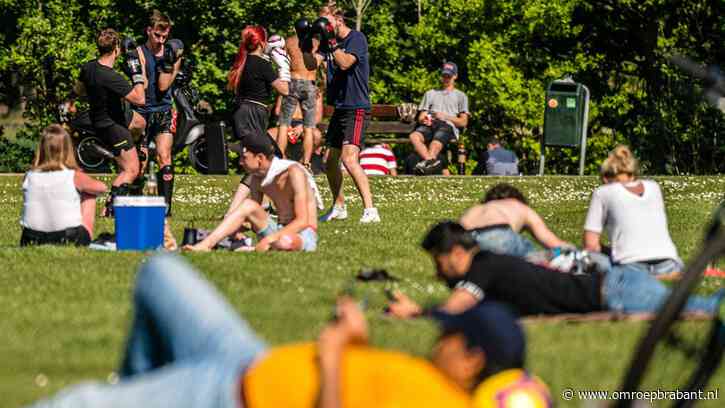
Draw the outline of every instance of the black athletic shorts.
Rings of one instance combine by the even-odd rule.
[[[86,246],[90,245],[91,238],[89,233],[84,226],[79,226],[66,229],[61,231],[47,232],[36,231],[28,228],[23,228],[21,235],[20,246],[39,245],[65,245]]]
[[[119,156],[122,151],[131,150],[134,146],[133,139],[129,129],[114,123],[112,126],[95,130],[98,136],[111,150],[114,156]]]
[[[451,142],[456,140],[454,131],[451,125],[441,120],[434,120],[431,126],[420,125],[416,127],[415,132],[421,133],[424,137],[424,141],[426,145],[430,144],[433,140],[437,140],[445,147]]]
[[[166,133],[171,133],[172,115],[171,107],[165,111],[140,113],[146,121],[146,126],[145,133],[150,138],[156,138],[159,134]]]
[[[364,135],[370,120],[370,109],[344,109],[336,108],[330,120],[326,135],[326,141],[327,145],[333,148],[341,149],[345,145],[354,145],[361,149],[364,147]]]

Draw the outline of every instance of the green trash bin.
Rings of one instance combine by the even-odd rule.
[[[547,86],[544,119],[544,128],[540,161],[540,175],[544,174],[544,147],[574,147],[581,146],[579,175],[583,175],[586,151],[587,126],[590,94],[588,89],[585,85],[574,82],[570,77],[562,80],[553,81]]]
[[[547,88],[544,121],[544,145],[549,146],[575,147],[581,144],[586,125],[586,113],[589,96],[584,85],[568,80],[558,80],[550,83]]]

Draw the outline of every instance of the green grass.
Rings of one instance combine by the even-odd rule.
[[[217,253],[183,255],[208,277],[262,336],[273,344],[314,338],[330,315],[335,294],[363,266],[383,267],[404,280],[398,286],[424,304],[446,296],[447,290],[433,279],[433,266],[426,254],[417,247],[423,234],[436,220],[457,217],[465,208],[478,201],[483,192],[500,178],[446,178],[379,178],[372,181],[373,191],[384,222],[379,225],[359,225],[360,201],[346,180],[346,191],[351,215],[350,220],[321,225],[319,251],[309,254],[270,253],[262,254]],[[0,407],[17,407],[82,380],[109,378],[117,364],[130,318],[130,293],[137,265],[150,254],[98,252],[71,248],[17,248],[22,197],[19,176],[1,176],[0,185],[0,303]],[[549,384],[556,401],[563,388],[616,390],[636,342],[646,324],[627,322],[605,323],[536,323],[527,323],[529,367]],[[658,178],[665,192],[671,233],[685,260],[696,251],[709,215],[725,188],[725,178],[711,177]],[[590,192],[598,184],[594,178],[552,177],[507,179],[521,188],[552,228],[565,239],[578,243]],[[212,228],[225,209],[238,177],[179,177],[172,226],[178,239],[185,225]],[[360,289],[370,298],[368,314],[372,324],[372,342],[377,346],[399,348],[424,356],[434,340],[435,327],[427,322],[392,322],[381,315],[384,299],[381,288],[372,286]],[[724,286],[722,280],[708,279],[701,290],[710,292]],[[664,384],[683,367],[677,365],[661,371]],[[99,219],[97,232],[113,230],[111,221]],[[721,368],[711,384],[725,384],[725,369]],[[703,324],[694,323],[693,331],[704,330]],[[720,406],[713,401],[702,406]]]

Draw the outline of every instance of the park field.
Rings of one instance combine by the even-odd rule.
[[[345,180],[351,218],[320,226],[320,245],[316,253],[238,253],[182,254],[226,295],[232,304],[271,345],[313,339],[330,316],[335,296],[362,267],[383,267],[402,280],[395,285],[426,305],[446,297],[447,289],[435,280],[433,264],[418,244],[429,226],[438,220],[458,217],[465,208],[477,202],[487,188],[503,180],[520,187],[553,230],[563,238],[578,244],[589,198],[598,181],[593,177],[521,177],[504,179],[477,177],[422,178],[373,178],[372,187],[383,222],[377,225],[360,225],[357,221],[361,213],[359,197]],[[18,221],[22,207],[21,176],[0,176],[0,407],[18,407],[82,380],[113,381],[131,314],[131,290],[138,265],[152,253],[114,253],[71,248],[18,248],[20,229]],[[528,367],[550,385],[554,401],[560,406],[582,406],[583,400],[563,401],[560,395],[564,389],[616,390],[646,322],[600,322],[574,323],[537,321],[524,323],[528,339]],[[665,193],[671,233],[683,259],[689,259],[697,250],[710,214],[725,192],[725,177],[675,177],[657,178]],[[179,240],[185,226],[212,228],[223,213],[239,177],[179,176],[177,182],[172,229]],[[425,356],[435,338],[435,327],[427,321],[396,322],[385,317],[383,287],[358,284],[355,295],[367,298],[373,345],[402,350]],[[651,380],[653,389],[673,390],[689,364],[674,357],[663,360]],[[723,280],[708,278],[698,290],[707,294],[725,286]],[[721,367],[709,384],[715,387],[725,384],[725,368]],[[96,233],[113,230],[112,220],[99,220]],[[693,322],[691,332],[704,332],[706,323]],[[318,179],[327,204],[331,200],[323,179]],[[721,407],[723,401],[704,401],[700,406]]]

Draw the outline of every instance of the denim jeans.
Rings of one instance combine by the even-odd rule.
[[[533,243],[528,239],[513,231],[509,225],[493,225],[487,227],[471,230],[472,235],[479,245],[480,249],[496,253],[520,257],[524,257],[535,250]]]
[[[649,273],[648,269],[643,267],[639,264],[614,265],[605,276],[603,289],[606,306],[611,310],[626,313],[633,313],[656,312],[661,305],[666,300],[671,290]],[[709,297],[697,296],[690,296],[683,311],[714,313],[722,295],[720,293]]]
[[[38,403],[32,407],[77,408],[135,407],[156,408],[177,407],[218,408],[239,408],[239,387],[241,375],[249,365],[265,351],[266,346],[215,289],[180,258],[168,255],[158,255],[145,262],[138,274],[135,291],[135,314],[122,363],[119,383],[114,385],[88,383],[69,388],[50,399]]]

